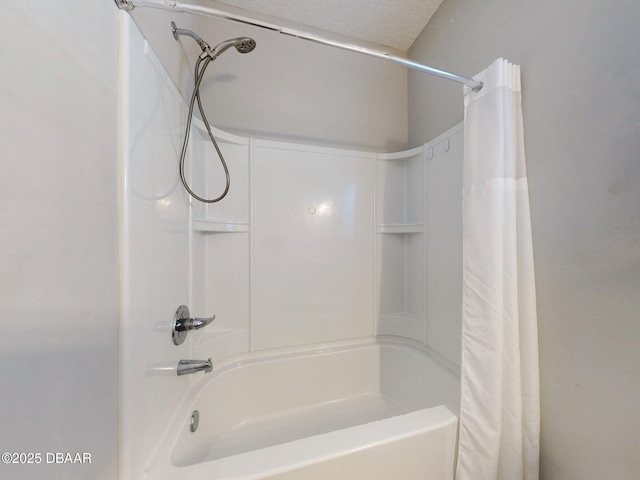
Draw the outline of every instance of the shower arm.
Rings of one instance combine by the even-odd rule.
[[[475,92],[481,90],[483,83],[473,79],[420,64],[416,62],[384,52],[330,39],[317,35],[271,24],[210,7],[197,5],[171,0],[114,0],[118,7],[126,11],[131,11],[136,7],[150,7],[168,10],[176,12],[196,14],[224,19],[277,32],[283,34],[326,45],[384,59],[418,71],[457,82],[465,85]]]
[[[194,32],[187,29],[177,28],[176,24],[172,20],[171,27],[174,39],[177,41],[180,35],[186,35],[192,38],[196,41],[203,51],[210,51],[211,49],[210,45]]]

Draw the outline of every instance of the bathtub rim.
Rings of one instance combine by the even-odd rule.
[[[208,478],[214,470],[213,480],[258,480],[310,466],[317,463],[349,455],[372,447],[381,446],[406,439],[413,436],[429,434],[439,430],[451,429],[450,434],[457,439],[458,417],[450,409],[443,405],[432,407],[385,419],[309,437],[215,460],[202,462],[186,466],[177,466],[167,458],[165,463],[145,470],[148,479],[165,480],[180,478],[186,480]],[[296,448],[291,448],[294,443]]]
[[[421,342],[403,337],[387,335],[379,335],[329,342],[309,344],[300,346],[286,347],[236,354],[213,363],[213,371],[194,380],[189,386],[187,393],[195,389],[228,371],[249,366],[258,363],[269,363],[298,358],[319,356],[357,349],[368,348],[375,346],[402,346],[417,351],[430,357],[452,374],[458,378],[460,377],[460,367],[433,349]]]

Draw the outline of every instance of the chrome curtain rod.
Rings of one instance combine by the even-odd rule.
[[[260,21],[243,16],[223,11],[218,9],[170,0],[114,0],[117,6],[122,10],[130,11],[137,7],[151,7],[183,13],[187,13],[215,17],[269,30],[310,41],[383,59],[397,63],[409,68],[450,80],[466,85],[476,92],[482,88],[483,84],[470,78],[441,70],[414,62],[410,60],[383,52],[343,42],[333,40],[314,34],[300,31]]]

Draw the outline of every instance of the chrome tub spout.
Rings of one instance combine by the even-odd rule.
[[[194,373],[201,371],[208,373],[212,371],[213,367],[211,357],[207,360],[179,360],[177,367],[177,376]]]

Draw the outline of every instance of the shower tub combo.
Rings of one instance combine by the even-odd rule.
[[[409,341],[378,338],[328,344],[322,346],[289,348],[262,353],[241,355],[215,365],[213,372],[195,382],[179,409],[147,472],[148,478],[158,480],[279,479],[361,479],[452,480],[457,433],[457,406],[459,391],[457,375],[432,358],[425,349]]]
[[[427,151],[421,148],[397,154],[374,154],[286,144],[222,135],[236,184],[222,206],[239,217],[219,215],[226,222],[187,202],[176,178],[175,133],[186,131],[181,123],[186,105],[150,46],[128,17],[121,14],[121,76],[123,173],[123,282],[121,388],[120,468],[122,480],[301,480],[325,479],[348,480],[453,480],[458,424],[459,380],[455,365],[425,345],[424,302],[426,276],[418,266],[424,258],[424,232],[412,218],[405,218],[406,226],[384,215],[399,209],[372,208],[389,186],[398,183],[401,192],[421,188]],[[316,315],[335,320],[311,325],[321,331],[317,338],[300,326],[309,319],[286,323],[287,315],[267,309],[281,304],[265,286],[276,284],[269,261],[269,229],[277,226],[263,215],[279,211],[278,196],[270,196],[275,173],[289,170],[296,182],[288,188],[302,205],[309,205],[307,222],[328,222],[321,208],[337,208],[332,222],[348,234],[330,236],[354,258],[331,257],[348,281],[348,292],[330,290],[319,306],[349,304],[338,316],[329,309]],[[204,291],[217,291],[216,311],[220,320],[183,345],[166,335],[168,311],[192,296],[205,310]],[[305,181],[315,186],[320,171],[331,176],[329,199],[347,199],[348,222],[339,215],[338,200],[320,205],[306,198]],[[250,44],[243,36],[203,50],[206,62],[228,49]],[[235,272],[236,277],[220,279],[205,269],[205,248],[217,262],[213,271]],[[288,313],[313,311],[315,296],[304,297]],[[205,135],[193,133],[192,156],[205,151]],[[396,292],[396,276],[414,287],[409,294]],[[336,271],[314,257],[317,270],[311,290],[321,272]],[[296,170],[303,153],[307,165],[321,165],[304,173]],[[252,302],[241,296],[236,306],[232,301],[239,292],[253,292]],[[399,202],[424,206],[424,195],[416,193],[414,201]],[[183,141],[181,165],[187,156],[188,128]],[[215,356],[214,362],[187,361],[202,356]],[[254,220],[249,219],[248,197],[254,202]],[[187,123],[199,94],[193,92]],[[387,292],[376,301],[373,294],[376,287]],[[331,168],[346,172],[339,183]],[[415,299],[391,311],[391,307],[407,298]],[[180,168],[183,185],[189,191],[186,173]],[[189,34],[173,25],[174,36]],[[306,267],[288,259],[290,269]],[[289,219],[299,214],[288,205]],[[181,376],[202,369],[210,373]],[[261,316],[250,317],[248,305]],[[417,312],[399,317],[392,312]],[[317,234],[304,230],[301,238]],[[204,66],[195,76],[201,81]],[[413,216],[425,216],[417,208]]]

